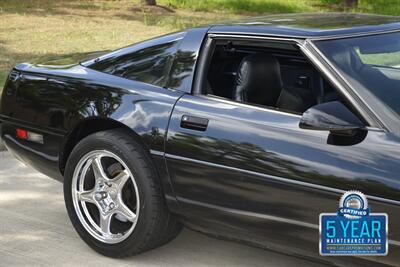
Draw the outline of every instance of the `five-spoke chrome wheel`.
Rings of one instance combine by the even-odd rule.
[[[139,214],[140,206],[140,202],[138,188],[132,173],[124,162],[115,154],[105,150],[97,150],[89,153],[81,158],[75,169],[72,180],[72,197],[73,203],[77,216],[84,227],[94,238],[105,243],[112,244],[121,242],[131,235],[136,225]]]

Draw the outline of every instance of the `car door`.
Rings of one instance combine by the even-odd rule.
[[[293,251],[303,254],[304,250],[318,254],[318,222],[320,213],[336,211],[341,194],[347,190],[359,190],[369,195],[374,211],[388,213],[392,227],[389,238],[394,245],[399,239],[400,231],[393,226],[399,224],[399,185],[397,176],[400,171],[399,160],[399,138],[380,129],[370,128],[366,136],[356,143],[351,145],[329,143],[330,132],[299,129],[299,123],[302,116],[271,109],[233,101],[210,95],[186,94],[176,104],[171,117],[166,140],[166,160],[171,179],[178,202],[192,222],[194,217],[197,226],[214,229],[214,233],[223,233],[234,239],[246,239],[264,246],[279,248],[283,246],[293,247]]]

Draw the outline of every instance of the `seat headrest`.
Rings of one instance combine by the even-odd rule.
[[[243,58],[238,68],[233,98],[238,101],[246,102],[269,106],[274,106],[276,103],[282,89],[282,82],[279,62],[274,56],[265,54],[253,54]]]

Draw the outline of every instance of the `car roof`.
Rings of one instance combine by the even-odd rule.
[[[400,30],[400,17],[349,13],[304,13],[300,14],[282,14],[248,18],[214,24],[210,29],[208,33],[223,34],[238,34],[287,37],[304,39],[309,38],[327,38],[380,32]]]

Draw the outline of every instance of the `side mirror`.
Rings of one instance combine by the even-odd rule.
[[[299,124],[299,128],[305,129],[325,131],[329,131],[335,134],[344,135],[353,135],[356,130],[365,128],[365,125],[360,121],[358,117],[351,112],[345,105],[338,101],[333,101],[331,102],[323,103],[310,108],[305,112],[304,112]]]

